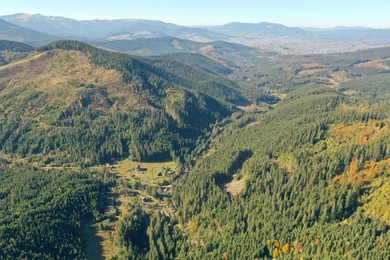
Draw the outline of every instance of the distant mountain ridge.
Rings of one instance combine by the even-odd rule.
[[[54,36],[43,33],[27,28],[19,26],[1,19],[0,20],[0,39],[5,40],[21,42],[37,46],[40,45],[45,44],[52,41],[58,40],[58,38]]]
[[[210,30],[219,33],[228,35],[250,37],[275,36],[292,37],[307,37],[310,33],[300,28],[293,27],[289,27],[279,24],[266,22],[256,23],[245,23],[233,22],[220,26],[216,26],[206,27]]]
[[[133,40],[143,38],[159,38],[170,37],[200,42],[216,42],[221,41],[239,44],[285,54],[302,54],[346,52],[375,47],[390,45],[390,29],[378,29],[355,27],[338,27],[326,29],[289,27],[281,24],[265,22],[257,23],[246,23],[234,22],[219,26],[212,26],[199,28],[182,26],[160,21],[139,19],[93,20],[77,20],[63,17],[49,16],[38,14],[33,15],[22,13],[0,16],[9,23],[45,34],[44,40],[50,37],[65,39],[72,39],[84,41],[104,41]],[[11,38],[0,37],[0,39],[19,41],[37,46],[42,43],[28,37],[33,32],[19,30],[19,36],[15,35]],[[0,25],[0,29],[3,30],[4,25]],[[44,44],[50,42],[46,40]]]
[[[55,35],[59,37],[70,37],[80,39],[112,39],[110,40],[121,39],[150,38],[169,36],[200,41],[212,41],[224,39],[224,37],[204,29],[186,27],[160,21],[139,19],[93,20],[76,20],[64,17],[50,16],[46,16],[39,14],[33,15],[21,13],[18,14],[2,16],[3,19],[14,24],[49,34]]]

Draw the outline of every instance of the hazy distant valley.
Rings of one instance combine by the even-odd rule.
[[[79,21],[66,18],[39,15],[15,14],[0,17],[0,258],[5,259],[285,259],[305,258],[334,259],[388,259],[390,243],[390,68],[390,29],[346,28],[321,29],[288,27],[269,23],[250,24],[232,23],[221,26],[191,28],[157,21],[124,19]]]

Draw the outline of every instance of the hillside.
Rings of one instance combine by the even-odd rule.
[[[384,47],[353,52],[322,55],[282,55],[269,59],[264,59],[254,62],[250,65],[236,71],[228,77],[237,82],[245,89],[251,89],[274,95],[280,97],[302,85],[308,87],[317,86],[321,86],[337,90],[348,96],[365,99],[370,98],[376,100],[387,99],[389,85],[387,81],[390,74],[389,59],[390,51],[390,47]]]
[[[25,58],[32,52],[33,52],[35,48],[29,45],[22,43],[11,41],[4,40],[0,40],[0,65],[4,65],[9,63],[15,61]]]
[[[389,47],[342,54],[327,55],[283,56],[258,62],[234,73],[232,77],[266,93],[278,96],[283,99],[266,114],[247,113],[243,115],[235,115],[215,127],[207,140],[195,150],[197,162],[191,174],[187,175],[176,186],[173,192],[172,202],[177,210],[177,222],[188,246],[176,247],[174,252],[180,257],[201,258],[206,254],[212,258],[225,257],[236,259],[257,258],[261,259],[294,257],[313,258],[386,258],[389,245],[389,182],[390,135],[389,128],[389,91],[388,76],[390,72],[388,65]],[[258,103],[264,101],[260,96]]]
[[[104,162],[113,157],[131,156],[138,159],[147,160],[154,158],[182,158],[181,149],[192,145],[201,131],[212,123],[229,115],[235,110],[233,102],[246,102],[233,82],[217,82],[218,78],[197,70],[198,75],[175,74],[169,71],[169,65],[164,69],[138,59],[124,55],[106,52],[78,42],[63,41],[40,48],[38,52],[22,60],[0,67],[1,132],[0,136],[2,152],[46,164],[81,163],[92,164]],[[134,129],[130,133],[124,129]]]
[[[389,241],[388,212],[388,185],[389,131],[389,102],[362,107],[353,100],[329,89],[313,88],[293,92],[272,111],[264,115],[249,115],[233,118],[217,127],[213,133],[209,145],[199,151],[198,160],[194,171],[183,179],[174,189],[172,202],[177,208],[178,225],[182,225],[188,247],[184,246],[175,251],[179,257],[199,258],[207,254],[214,259],[225,253],[234,259],[300,257],[313,258],[344,257],[386,258]],[[240,185],[232,196],[229,189],[233,185]]]
[[[35,48],[29,45],[23,43],[11,41],[4,40],[0,40],[0,51],[19,52],[30,52],[34,50]]]
[[[220,62],[212,59],[197,53],[172,53],[174,54],[169,54],[157,56],[147,57],[150,59],[159,59],[179,62],[183,64],[189,65],[193,67],[203,71],[207,73],[218,75],[222,75],[226,76],[232,73],[234,68],[234,63]]]
[[[214,42],[204,43],[169,37],[163,37],[161,38],[127,40],[91,42],[92,45],[115,51],[134,55],[147,56],[186,53],[195,53],[203,55],[232,67],[236,63],[241,63],[255,60],[259,57],[271,56],[277,53],[268,52],[242,45],[220,41]]]

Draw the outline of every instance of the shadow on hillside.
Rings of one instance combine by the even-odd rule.
[[[87,222],[83,230],[83,238],[85,246],[84,248],[86,256],[86,259],[97,260],[104,260],[105,258],[103,255],[103,244],[104,240],[100,235],[99,237],[98,232],[96,228],[92,226],[92,222]]]

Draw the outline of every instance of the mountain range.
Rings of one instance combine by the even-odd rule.
[[[20,26],[30,28],[30,29],[64,38],[91,39],[95,40],[100,39],[113,40],[143,38],[152,38],[168,36],[205,42],[210,41],[220,40],[225,37],[204,29],[186,27],[160,21],[137,19],[97,20],[85,20],[81,21],[62,17],[46,16],[38,14],[34,15],[26,14],[15,14],[0,17],[2,19]]]
[[[235,22],[219,26],[212,26],[197,28],[177,25],[160,21],[138,19],[94,20],[76,20],[63,17],[47,16],[39,14],[34,15],[22,13],[17,14],[0,16],[1,19],[18,26],[15,35],[15,29],[11,29],[2,22],[0,26],[3,39],[20,41],[32,44],[36,46],[49,42],[54,38],[83,40],[84,41],[103,41],[132,40],[142,38],[152,38],[171,37],[199,42],[206,42],[225,41],[287,54],[322,53],[341,52],[390,45],[390,29],[378,29],[354,27],[338,27],[327,29],[290,27],[279,24],[266,22],[258,23],[241,23]],[[45,37],[38,37],[38,33],[45,34]],[[26,27],[31,30],[24,31]]]

